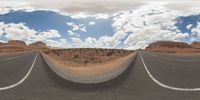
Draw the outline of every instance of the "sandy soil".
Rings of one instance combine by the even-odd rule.
[[[133,51],[124,50],[112,49],[59,49],[61,50],[57,50],[45,51],[44,53],[55,59],[56,59],[62,62],[66,65],[74,66],[79,67],[86,66],[87,68],[88,64],[90,66],[92,64],[99,64],[107,62],[111,60],[112,60],[126,56],[133,52]]]
[[[57,59],[51,57],[47,55],[45,55],[49,60],[59,66],[56,67],[58,67],[62,70],[67,71],[65,72],[79,75],[89,76],[94,75],[98,75],[106,73],[108,73],[121,67],[122,67],[122,65],[128,61],[128,60],[133,59],[136,55],[135,51],[134,53],[130,53],[130,54],[123,57],[108,61],[108,62],[92,64],[89,64],[77,67],[73,66],[75,64],[71,65],[68,65],[62,62]]]

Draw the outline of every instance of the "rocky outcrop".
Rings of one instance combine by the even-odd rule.
[[[1,53],[2,51],[6,52],[15,51],[21,51],[28,50],[26,43],[24,41],[16,40],[11,40],[6,43],[0,43],[0,49]]]
[[[16,40],[10,40],[9,42],[8,40],[8,45],[13,46],[17,46],[26,47],[27,46],[25,42],[24,41]]]
[[[190,45],[194,47],[192,48],[200,48],[200,42],[194,42]]]
[[[183,42],[179,42],[165,41],[159,41],[151,44],[147,47],[146,48],[146,49],[150,49],[163,48],[190,48],[194,47],[188,44]]]
[[[3,46],[3,44],[4,43],[0,42],[0,46]]]
[[[48,49],[48,48],[45,43],[40,41],[38,42],[33,43],[29,45],[25,45],[27,44],[23,41],[17,40],[11,40],[6,43],[0,42],[0,52],[13,52],[22,51],[35,50],[39,49],[40,50],[44,50]]]
[[[35,49],[44,49],[48,48],[46,44],[47,43],[41,42],[43,41],[39,41],[34,43],[33,43],[29,45],[30,48]]]

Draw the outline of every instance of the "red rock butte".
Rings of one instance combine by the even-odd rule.
[[[151,44],[147,47],[145,48],[148,49],[162,48],[193,48],[193,46],[183,42],[179,42],[165,41],[159,41]]]
[[[40,41],[27,45],[31,48],[36,49],[44,49],[48,48],[46,44],[44,42]]]
[[[4,43],[0,42],[0,50],[1,52],[12,51],[23,51],[35,49],[48,49],[47,45],[43,42],[41,41],[36,42],[28,45],[23,41],[17,40],[10,40],[6,43]]]
[[[200,42],[193,42],[191,45],[195,48],[200,48]]]
[[[8,43],[8,45],[19,46],[27,46],[25,42],[24,41],[16,40],[9,40]]]

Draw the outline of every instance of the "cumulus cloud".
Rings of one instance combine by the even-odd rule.
[[[13,39],[16,40],[29,40],[33,38],[34,36],[35,38],[36,33],[35,35],[36,31],[32,29],[30,29],[27,27],[23,25],[25,24],[21,23],[17,24],[11,23],[9,24],[5,24],[6,26],[4,29],[5,34],[5,38],[7,38],[9,40]]]
[[[3,31],[6,26],[3,22],[0,22],[0,37],[3,35],[4,31]]]
[[[144,6],[137,10],[132,10],[117,14],[115,16],[113,19],[114,21],[113,25],[112,25],[116,32],[115,36],[117,33],[119,38],[115,38],[115,41],[119,41],[123,39],[125,39],[126,40],[122,43],[124,44],[126,48],[130,48],[135,49],[140,48],[144,48],[149,44],[156,41],[163,40],[179,41],[189,36],[189,34],[185,33],[181,33],[179,29],[175,26],[177,17],[182,15],[179,11],[176,11],[170,10],[162,6],[155,6],[148,5],[150,6]]]
[[[192,34],[191,35],[192,42],[193,41],[199,41],[200,39],[200,22],[198,22],[197,26],[195,28],[191,29]]]
[[[14,24],[12,23],[8,24],[0,23],[0,35],[8,39],[14,39],[25,40],[28,42],[30,42],[38,40],[42,40],[48,43],[48,45],[52,45],[59,44],[56,46],[67,47],[102,47],[113,48],[118,47],[121,45],[128,49],[132,49],[145,48],[149,44],[156,41],[161,40],[165,40],[180,41],[188,37],[193,40],[200,38],[200,24],[194,29],[191,24],[186,27],[192,31],[191,36],[187,33],[183,33],[175,26],[176,20],[179,16],[186,16],[199,14],[200,10],[200,5],[199,0],[192,0],[188,1],[184,0],[139,0],[124,0],[126,1],[118,0],[114,0],[104,1],[95,0],[91,1],[87,0],[67,0],[57,0],[56,2],[51,0],[17,0],[0,0],[0,14],[4,14],[9,12],[12,10],[19,10],[32,11],[40,9],[52,10],[61,14],[69,16],[76,19],[86,18],[90,17],[98,19],[107,19],[109,18],[113,20],[112,26],[115,33],[111,36],[107,36],[107,35],[99,37],[89,37],[85,39],[81,39],[77,31],[87,32],[85,24],[76,24],[73,22],[69,22],[65,24],[69,25],[72,29],[67,31],[71,38],[72,42],[71,46],[70,44],[66,39],[60,39],[61,37],[58,31],[54,30],[49,30],[45,32],[38,32],[34,30],[29,28],[22,23],[18,24]],[[95,25],[95,22],[89,22],[88,25]],[[58,40],[54,40],[54,38],[59,38]]]
[[[136,10],[131,10],[115,13],[111,16],[113,20],[113,22],[112,26],[115,32],[113,36],[102,36],[98,38],[90,37],[87,38],[83,40],[77,37],[70,38],[72,39],[72,44],[76,47],[100,47],[113,48],[117,48],[121,46],[119,45],[123,45],[124,48],[131,49],[145,48],[148,45],[153,42],[161,40],[176,41],[180,41],[186,38],[191,38],[189,34],[187,33],[181,33],[181,32],[175,24],[177,23],[176,21],[179,16],[186,16],[195,14],[197,13],[184,13],[184,11],[172,10],[160,5],[150,5],[146,6],[143,6]],[[196,29],[192,29],[195,34],[192,35],[198,35],[198,27]],[[192,24],[186,27],[188,28],[192,28]],[[192,10],[191,12],[196,12]]]
[[[56,38],[62,37],[61,36],[57,30],[47,30],[49,31],[39,33],[36,37],[35,35],[35,39],[38,41],[43,41],[47,39]]]
[[[173,9],[188,9],[194,7],[200,7],[199,0],[156,0],[139,0],[141,1],[135,0],[92,0],[55,0],[57,1],[51,0],[1,0],[0,3],[0,7],[4,7],[21,8],[29,7],[45,9],[51,9],[58,10],[63,12],[72,13],[76,13],[83,12],[91,14],[102,13],[110,13],[127,10],[133,9],[137,9],[141,7],[142,6],[151,4],[162,5],[168,8]]]
[[[57,30],[50,30],[42,32],[37,32],[37,31],[26,26],[22,23],[15,24],[13,23],[6,24],[2,22],[0,22],[0,36],[8,40],[22,40],[29,44],[30,43],[38,41],[44,41],[48,39],[53,39],[61,37],[61,36]]]
[[[69,43],[66,39],[62,38],[61,38],[57,40],[49,39],[44,40],[47,45],[52,47],[53,48],[57,47],[58,48],[69,48],[74,47],[70,44],[72,43]]]
[[[75,37],[73,37],[69,38],[73,41],[72,42],[73,47],[78,48],[114,48],[112,45],[110,38],[112,38],[107,36],[103,36],[98,39],[92,37],[88,37],[84,40],[80,40],[82,39]]]
[[[67,25],[71,26],[72,28],[73,33],[74,31],[78,31],[87,32],[86,30],[86,26],[83,25],[85,24],[78,24],[78,25],[72,22],[67,22]]]

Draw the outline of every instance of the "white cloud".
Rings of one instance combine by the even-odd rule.
[[[32,1],[22,0],[17,1],[9,0],[2,0],[0,3],[0,14],[4,14],[10,12],[11,9],[19,10],[22,9],[26,9],[26,11],[33,11],[39,9],[47,9],[55,11],[61,14],[70,16],[73,18],[88,18],[90,17],[98,19],[104,19],[113,18],[113,22],[112,26],[116,33],[112,36],[102,36],[98,38],[91,37],[81,40],[77,31],[87,32],[85,25],[81,24],[76,24],[72,22],[66,23],[73,29],[68,30],[68,34],[72,36],[72,45],[75,45],[77,47],[106,47],[110,48],[117,47],[121,44],[123,44],[125,48],[132,49],[142,48],[146,47],[150,43],[159,40],[165,40],[180,41],[185,38],[190,36],[186,33],[181,33],[179,29],[175,26],[176,20],[179,16],[183,16],[194,15],[199,14],[200,8],[199,0],[182,1],[178,0],[169,0],[165,1],[157,0],[140,0],[142,1],[134,0],[128,1],[115,0],[111,0],[107,2],[103,1],[91,1],[83,0],[79,1],[71,0],[68,1],[64,0],[55,1],[45,0],[41,1],[37,0]],[[29,28],[23,24],[8,24],[0,23],[0,36],[5,32],[5,37],[8,39],[13,39],[26,40],[27,42],[39,40],[43,40],[47,42],[51,45],[60,43],[59,46],[68,45],[65,47],[69,47],[67,40],[63,39],[59,40],[54,40],[51,38],[60,38],[60,34],[55,30],[49,30],[46,32],[42,32],[41,31],[39,35],[35,30]],[[197,40],[200,36],[200,25],[196,26],[198,27],[192,29],[193,33],[191,39],[194,40],[196,36]],[[96,22],[89,22],[88,25],[94,25]],[[192,24],[187,26],[188,29],[192,28]],[[65,3],[67,2],[77,2],[75,3]],[[91,6],[88,7],[89,3]]]
[[[200,40],[200,23],[199,21],[196,27],[191,29],[192,34],[191,35],[191,41],[195,41]]]
[[[74,31],[68,30],[69,35],[72,36],[76,34],[77,33],[72,32]]]
[[[74,37],[79,37],[81,36],[77,33],[71,30],[68,30],[68,32],[69,36]]]
[[[83,42],[80,38],[76,37],[73,37],[71,38],[72,42],[72,45],[75,47],[85,47],[83,46]]]
[[[62,48],[69,48],[74,47],[65,39],[62,38],[58,40],[49,39],[45,40],[45,42],[48,46]]]
[[[71,26],[73,31],[75,31],[79,30],[79,26],[72,22],[68,22],[67,25]]]
[[[95,25],[96,24],[95,21],[91,21],[87,24],[90,25]]]
[[[4,31],[3,31],[6,26],[4,23],[5,22],[0,22],[0,37],[3,35]]]
[[[47,30],[49,31],[39,33],[36,37],[35,35],[35,39],[38,41],[43,41],[47,39],[56,38],[62,37],[61,36],[57,30]]]
[[[187,37],[189,37],[189,34],[185,33],[186,34],[180,33],[179,29],[175,26],[176,22],[177,21],[175,21],[178,16],[181,16],[181,12],[177,11],[170,10],[162,6],[158,6],[152,5],[154,6],[144,6],[137,10],[133,10],[119,13],[120,14],[115,14],[115,17],[113,18],[114,22],[113,25],[112,25],[116,32],[114,36],[117,34],[119,34],[116,36],[121,38],[115,38],[115,42],[119,42],[120,40],[125,39],[126,40],[122,43],[126,46],[125,47],[131,49],[129,48],[135,49],[140,48],[144,48],[149,44],[156,41],[160,40],[164,40],[179,41]]]
[[[161,5],[171,9],[188,9],[194,7],[200,7],[199,0],[156,0],[139,0],[141,1],[135,0],[92,0],[56,0],[58,1],[50,0],[1,0],[0,3],[0,7],[10,7],[14,8],[29,7],[45,9],[51,9],[58,10],[62,12],[71,13],[76,13],[83,12],[91,14],[102,13],[110,13],[127,10],[140,8],[142,6],[151,4],[156,5]]]
[[[50,30],[43,32],[39,32],[35,31],[37,30],[31,29],[23,24],[23,23],[14,24],[14,23],[5,24],[2,22],[0,22],[0,36],[3,36],[5,39],[10,40],[22,40],[26,42],[27,44],[38,41],[44,41],[48,39],[53,39],[61,37],[61,36],[58,32],[57,30]],[[5,33],[4,35],[2,34]]]
[[[190,24],[185,27],[189,30],[191,29],[193,25],[191,24]]]
[[[78,25],[72,22],[67,22],[67,26],[68,25],[72,27],[72,31],[74,32],[77,31],[88,32],[86,30],[86,26],[83,25],[85,24],[78,24]]]
[[[4,27],[5,32],[4,30],[4,32],[7,34],[5,34],[5,38],[9,39],[10,41],[10,39],[19,40],[28,40],[33,38],[34,36],[35,38],[36,32],[36,31],[32,29],[30,29],[27,27],[23,25],[25,24],[21,23],[17,24],[11,23],[9,24],[7,24],[5,29]]]
[[[72,13],[73,14],[69,13],[65,13],[57,11],[62,15],[70,16],[71,18],[78,19],[83,19],[93,17],[91,18],[100,19],[105,19],[105,20],[109,18],[111,14],[100,13],[92,14],[85,13],[80,11],[79,13],[74,13],[76,14]]]
[[[189,33],[181,33],[181,31],[175,26],[176,22],[176,19],[180,16],[184,16],[193,15],[193,13],[184,13],[184,11],[182,11],[167,9],[166,7],[158,5],[150,5],[146,6],[143,6],[139,8],[141,9],[125,11],[113,14],[111,17],[113,18],[113,22],[112,26],[115,30],[115,34],[112,36],[102,36],[98,38],[89,37],[83,40],[77,37],[73,38],[71,38],[73,43],[74,46],[75,44],[75,47],[100,47],[113,48],[117,48],[121,45],[128,49],[133,49],[144,48],[149,44],[156,41],[163,40],[180,41],[184,39],[189,37]]]
[[[10,12],[10,9],[8,8],[0,8],[0,14],[5,14]]]
[[[77,38],[81,36],[76,32],[80,31],[83,32],[87,32],[86,27],[84,24],[78,24],[78,25],[73,22],[67,22],[66,24],[70,26],[71,28],[72,26],[72,29],[67,31],[69,35],[70,36],[74,38],[75,36]]]
[[[140,31],[136,31],[139,33],[129,35],[125,41],[124,42],[124,46],[125,44],[127,48],[134,47],[131,49],[145,48],[149,44],[156,41],[166,40],[171,41],[178,41],[189,36],[188,34],[178,33],[166,30],[161,30],[160,28],[151,26],[152,27],[144,27],[146,28]]]

